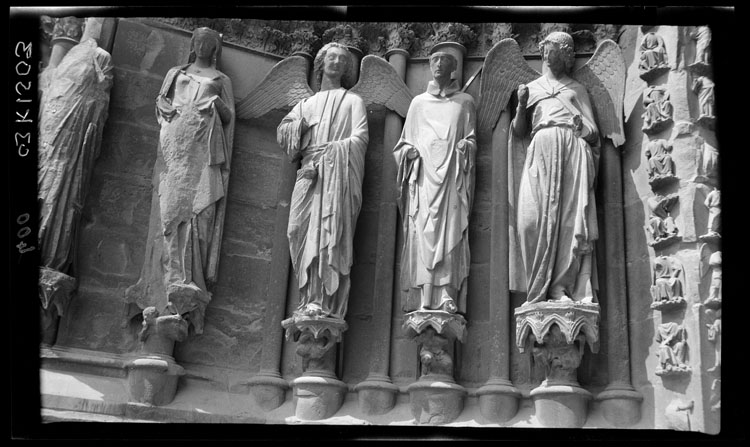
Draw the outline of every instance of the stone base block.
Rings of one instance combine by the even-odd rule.
[[[424,376],[419,381],[412,384],[407,389],[410,395],[410,407],[417,424],[434,425],[440,425],[449,423],[456,419],[463,410],[464,400],[467,391],[461,386],[457,384],[449,377],[438,377]]]
[[[250,391],[259,407],[265,411],[271,411],[279,407],[285,402],[286,396],[286,391],[289,387],[289,383],[279,375],[274,373],[264,373],[262,372],[247,381],[247,385],[250,387]]]
[[[629,427],[634,425],[640,421],[641,417],[641,404],[643,400],[643,396],[631,387],[625,387],[619,388],[609,387],[597,395],[596,399],[600,402],[600,408],[605,419],[613,426],[618,428]]]
[[[295,408],[295,416],[302,420],[316,421],[328,418],[332,416],[339,410],[343,403],[348,389],[347,385],[343,382],[332,377],[308,376],[303,376],[296,379],[292,382],[293,390],[293,400]]]
[[[365,381],[361,382],[355,387],[358,397],[359,408],[365,415],[381,415],[387,413],[394,407],[399,390],[388,378],[368,377]]]
[[[588,402],[592,397],[591,393],[576,385],[543,385],[532,390],[530,394],[534,402],[537,419],[542,426],[556,428],[579,428],[583,426],[587,418]]]
[[[489,421],[497,423],[503,423],[511,420],[516,414],[518,410],[519,400],[521,396],[520,392],[507,381],[489,381],[477,390],[480,411],[483,417]]]
[[[151,357],[139,358],[127,364],[129,393],[130,401],[159,406],[171,403],[176,393],[179,377],[185,374],[184,368],[174,362],[173,358],[161,357]]]

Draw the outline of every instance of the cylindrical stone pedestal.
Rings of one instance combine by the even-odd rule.
[[[434,375],[424,376],[418,381],[410,385],[407,389],[410,395],[410,401],[411,411],[417,424],[432,425],[440,425],[449,423],[455,420],[463,410],[466,391],[463,387],[455,383],[450,376]]]
[[[262,371],[247,381],[250,391],[254,397],[256,404],[265,411],[270,411],[279,407],[284,403],[286,395],[286,391],[289,387],[287,381],[283,379],[277,371]]]
[[[603,416],[609,423],[618,428],[631,426],[637,423],[641,417],[640,407],[643,400],[642,395],[633,388],[630,384],[624,384],[620,386],[617,384],[610,384],[605,390],[596,396],[596,400],[600,402],[600,406]]]
[[[177,364],[173,357],[164,355],[154,355],[136,359],[127,364],[130,401],[158,406],[166,405],[172,402],[175,396],[179,379],[185,372],[184,368]]]
[[[295,416],[301,420],[314,421],[326,419],[332,416],[339,410],[343,403],[347,393],[348,389],[347,385],[333,376],[319,375],[304,375],[296,379],[292,382],[293,392],[293,401],[295,408]]]
[[[536,418],[542,426],[553,428],[579,428],[583,426],[587,418],[588,403],[592,397],[591,393],[578,386],[572,385],[551,385],[547,386],[544,384],[532,390],[530,394],[534,402]]]
[[[501,379],[489,379],[482,387],[477,390],[480,411],[483,417],[492,422],[501,423],[509,421],[517,414],[518,408],[518,402],[521,396],[520,392],[514,387],[510,381]]]
[[[358,395],[358,401],[360,410],[365,414],[370,415],[381,415],[386,413],[394,407],[399,388],[393,384],[388,376],[378,376],[371,373],[366,380],[356,385],[355,390]]]

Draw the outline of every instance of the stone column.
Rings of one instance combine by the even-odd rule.
[[[288,279],[291,262],[288,246],[287,230],[289,218],[291,198],[295,183],[299,162],[289,162],[284,159],[281,174],[281,182],[279,187],[273,239],[273,251],[269,270],[268,297],[263,322],[264,332],[260,371],[247,382],[257,403],[263,410],[270,411],[284,404],[288,382],[281,377],[280,368],[283,340],[283,332],[277,324],[284,318],[288,288]],[[292,56],[303,56],[308,62],[308,71],[312,64],[313,57],[309,52],[297,51]]]
[[[82,36],[84,23],[83,20],[75,17],[65,17],[57,20],[53,32],[52,41],[52,49],[48,65],[48,68],[54,68],[61,62],[63,58],[72,47],[79,43]]]
[[[485,146],[485,135],[479,135],[480,147],[488,147],[492,152],[492,213],[490,269],[491,267],[489,310],[490,332],[489,355],[492,360],[489,365],[489,380],[477,390],[481,415],[491,421],[500,423],[509,421],[516,415],[521,394],[512,384],[509,373],[510,363],[511,335],[509,276],[507,264],[509,258],[508,233],[508,133],[510,121],[510,113],[507,108],[502,114],[490,138],[489,145]]]
[[[627,292],[625,278],[625,234],[624,223],[620,149],[614,147],[611,140],[606,139],[602,148],[600,166],[600,182],[603,191],[604,219],[604,251],[606,259],[605,281],[606,317],[608,384],[604,391],[598,394],[596,398],[600,401],[604,417],[611,424],[617,427],[632,426],[641,419],[640,405],[643,399],[642,395],[633,388],[631,381],[629,344],[623,341],[628,339]]]
[[[397,168],[392,154],[400,135],[404,120],[395,112],[390,110],[386,112],[383,148],[383,160],[381,174],[381,202],[379,208],[378,237],[373,300],[373,325],[374,331],[369,352],[370,360],[370,371],[368,377],[356,386],[361,411],[366,414],[384,414],[393,408],[399,388],[393,384],[389,375],[391,336],[392,307],[394,298],[393,289],[395,262],[396,236],[398,229],[397,212],[397,186],[395,182]],[[408,51],[400,48],[395,48],[388,51],[385,56],[401,78],[405,79],[407,61],[409,57]]]

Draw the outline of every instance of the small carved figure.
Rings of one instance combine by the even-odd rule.
[[[640,52],[641,50],[639,68],[642,75],[659,68],[668,67],[667,56],[664,40],[659,36],[652,32],[648,32],[643,38],[640,47]]]
[[[646,200],[651,214],[649,218],[648,224],[645,228],[650,238],[649,244],[653,246],[660,245],[661,242],[672,239],[678,235],[678,229],[670,213],[671,208],[679,199],[678,194],[671,194],[666,197],[658,194]]]
[[[230,78],[217,69],[221,57],[222,35],[208,28],[198,28],[193,33],[188,64],[174,67],[168,71],[156,100],[156,116],[161,128],[159,146],[163,161],[163,169],[159,174],[158,192],[153,199],[158,205],[152,215],[144,265],[138,283],[126,290],[126,302],[138,304],[139,309],[154,305],[159,312],[163,311],[167,302],[171,302],[179,315],[190,314],[189,320],[198,335],[202,333],[205,308],[212,297],[207,286],[216,281],[223,227],[234,132],[234,100]],[[155,170],[160,168],[158,161]]]
[[[645,155],[648,161],[648,166],[647,170],[649,177],[652,182],[659,178],[670,177],[674,176],[672,156],[671,158],[672,147],[665,139],[651,140],[646,146]]]
[[[708,331],[707,336],[708,340],[714,344],[715,354],[715,359],[714,366],[706,370],[709,372],[716,372],[720,371],[721,365],[721,335],[722,330],[721,311],[720,308],[715,311],[715,318],[713,322],[706,325]]]
[[[707,26],[696,26],[693,30],[690,35],[691,38],[696,41],[694,64],[704,64],[708,65],[710,62],[711,48],[710,50],[711,38],[711,29]]]
[[[277,127],[277,141],[292,159],[302,159],[292,197],[288,230],[292,261],[300,292],[300,303],[296,314],[312,317],[330,317],[343,319],[346,313],[350,286],[350,269],[353,262],[353,241],[355,226],[362,202],[362,183],[364,175],[364,159],[369,137],[366,106],[362,98],[346,89],[353,84],[353,59],[344,45],[330,42],[317,53],[313,68],[321,90],[311,97],[299,102]]]
[[[712,273],[709,291],[709,296],[706,302],[706,306],[713,308],[721,306],[722,296],[722,251],[716,251],[709,258],[709,265],[712,270]]]
[[[642,115],[643,122],[642,131],[648,134],[652,134],[657,133],[666,128],[666,126],[672,122],[673,107],[669,99],[669,94],[664,86],[650,86],[643,92],[643,104],[645,109]]]
[[[420,352],[420,360],[422,367],[421,376],[434,375],[442,375],[453,376],[453,362],[449,354],[446,350],[449,339],[442,335],[437,333],[433,328],[429,328],[416,337],[415,341],[421,345]]]
[[[706,236],[719,236],[721,231],[721,209],[720,190],[715,189],[707,195],[704,205],[709,209],[709,212],[707,230]]]
[[[699,121],[704,118],[715,119],[714,100],[714,82],[706,76],[697,76],[693,81],[692,86],[692,90],[698,95],[699,109],[700,110]]]
[[[394,150],[400,188],[399,206],[403,217],[404,244],[402,258],[401,287],[407,294],[404,311],[423,309],[443,310],[452,313],[465,310],[466,284],[470,263],[468,224],[473,199],[474,183],[474,160],[476,148],[474,99],[461,91],[457,81],[451,79],[451,73],[457,68],[457,60],[447,52],[436,52],[430,56],[430,67],[433,78],[428,84],[427,91],[414,99],[409,108],[401,137]]]
[[[674,258],[662,256],[656,259],[654,264],[653,279],[653,283],[651,287],[651,292],[653,299],[652,308],[658,308],[667,303],[684,302],[682,295],[683,291],[682,276],[682,268]]]
[[[668,375],[672,373],[688,372],[690,368],[686,365],[688,352],[687,335],[685,328],[673,322],[659,324],[656,340],[659,344],[658,355],[661,364],[655,370],[657,375]]]

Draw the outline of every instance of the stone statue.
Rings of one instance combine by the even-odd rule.
[[[706,324],[707,330],[708,328],[707,335],[708,340],[714,344],[715,354],[715,361],[713,366],[707,369],[708,372],[719,372],[721,367],[721,339],[722,331],[721,310],[720,308],[715,311],[714,320],[711,324]]]
[[[699,121],[703,118],[708,118],[710,119],[715,118],[714,101],[714,82],[706,76],[696,76],[692,83],[692,90],[698,95],[699,109]]]
[[[694,28],[690,35],[691,39],[696,41],[694,64],[704,64],[708,65],[710,61],[711,50],[710,46],[711,42],[711,31],[709,27],[704,25],[705,26],[698,26]]]
[[[709,296],[705,303],[706,307],[720,307],[722,299],[722,254],[720,250],[712,254],[709,258],[709,265],[712,270],[712,273],[709,291]]]
[[[362,184],[364,173],[364,159],[369,137],[366,107],[362,98],[346,89],[352,85],[353,60],[346,47],[337,43],[329,43],[318,52],[314,64],[314,73],[321,90],[317,94],[298,103],[279,124],[277,131],[277,141],[291,158],[302,158],[292,197],[288,233],[292,261],[300,292],[300,304],[295,314],[312,317],[328,317],[343,319],[346,313],[350,286],[350,269],[353,262],[353,240],[356,222],[362,202]]]
[[[74,262],[79,223],[92,175],[94,163],[100,152],[104,125],[107,120],[111,86],[113,82],[111,56],[107,51],[99,47],[93,31],[95,27],[93,19],[89,19],[80,43],[72,47],[57,65],[45,70],[47,82],[44,88],[39,113],[38,197],[40,208],[39,239],[41,248],[40,296],[44,310],[53,305],[58,316],[63,314],[75,287],[75,279],[68,275],[70,266]]]
[[[668,67],[666,49],[664,41],[660,36],[652,32],[648,32],[643,38],[641,42],[640,49],[641,52],[640,57],[639,69],[643,75],[644,74],[658,68]]]
[[[168,71],[156,100],[156,117],[160,125],[159,156],[155,168],[155,190],[145,260],[139,282],[126,290],[126,302],[137,304],[137,310],[153,306],[162,315],[170,303],[179,315],[187,315],[197,334],[202,334],[205,309],[211,298],[209,286],[217,280],[219,253],[221,246],[234,133],[235,113],[231,79],[217,68],[221,59],[222,35],[208,28],[198,28],[193,33],[188,64],[175,67]]]
[[[686,365],[688,352],[687,339],[687,333],[685,328],[673,322],[659,324],[656,340],[659,344],[658,353],[660,364],[656,369],[655,373],[658,375],[668,375],[676,373],[682,373],[690,371],[690,367]]]
[[[714,188],[707,196],[704,205],[708,208],[709,212],[707,228],[707,234],[704,236],[711,236],[715,237],[720,236],[721,230],[721,207],[720,190]]]
[[[598,168],[600,132],[594,118],[592,99],[603,102],[601,97],[590,97],[586,86],[572,77],[587,79],[579,73],[571,73],[574,62],[573,40],[569,34],[554,31],[539,45],[543,58],[543,75],[517,89],[518,103],[511,127],[509,150],[525,152],[525,161],[517,191],[517,197],[511,197],[511,206],[515,206],[517,241],[525,277],[522,284],[511,288],[527,291],[527,304],[549,300],[595,302],[596,279],[592,276],[594,243],[599,238],[594,189]],[[600,59],[609,57],[606,52],[597,51],[588,65],[596,65]],[[589,71],[594,79],[598,79],[593,71]]]
[[[643,98],[644,112],[642,116],[643,123],[642,127],[642,131],[648,134],[655,134],[665,129],[672,121],[673,107],[669,99],[669,94],[664,86],[650,86],[643,92]]]
[[[430,57],[430,67],[433,78],[429,83],[426,92],[416,97],[411,103],[401,137],[394,150],[400,188],[399,205],[403,221],[404,242],[401,260],[401,289],[407,293],[403,311],[424,310],[442,310],[450,313],[465,312],[466,285],[470,264],[468,225],[474,190],[474,159],[476,148],[475,123],[476,118],[474,100],[470,95],[461,92],[457,81],[451,79],[451,74],[457,67],[456,57],[444,52],[435,52]]]
[[[683,294],[682,269],[676,259],[662,255],[655,260],[653,270],[653,283],[651,287],[651,292],[653,300],[651,307],[655,309],[662,309],[663,305],[674,304],[680,304],[684,302]]]
[[[644,154],[648,161],[647,171],[649,176],[650,181],[653,185],[654,181],[661,178],[670,177],[674,176],[674,169],[671,155],[672,147],[666,140],[660,139],[649,141]]]
[[[658,194],[649,198],[647,202],[650,212],[648,223],[645,228],[650,240],[648,245],[657,246],[662,246],[668,240],[672,240],[678,235],[678,229],[670,213],[671,208],[680,198],[675,194],[664,196]]]

